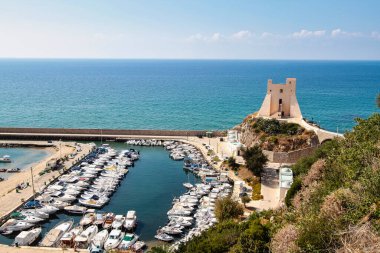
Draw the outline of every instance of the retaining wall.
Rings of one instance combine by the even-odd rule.
[[[271,162],[278,163],[293,163],[297,162],[300,158],[310,155],[315,151],[317,147],[310,147],[308,148],[303,149],[287,152],[277,152],[265,150],[263,150],[263,153],[267,156],[269,161]]]

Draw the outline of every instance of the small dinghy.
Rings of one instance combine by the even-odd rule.
[[[17,235],[13,244],[13,245],[18,246],[28,246],[35,242],[41,233],[42,230],[41,227],[39,227],[27,231],[23,231],[19,234]]]

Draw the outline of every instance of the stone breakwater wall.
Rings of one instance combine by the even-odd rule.
[[[144,138],[144,137],[149,138],[158,137],[156,138],[164,137],[168,138],[169,137],[205,136],[208,131],[204,130],[149,130],[127,129],[82,129],[60,128],[0,128],[0,139],[9,139],[48,140],[90,140],[94,141],[105,140],[124,140],[129,138],[129,136]],[[225,131],[213,131],[211,135],[218,137],[225,136]]]
[[[300,159],[306,156],[312,155],[317,148],[318,147],[308,147],[310,148],[306,148],[298,150],[287,152],[276,152],[265,150],[263,150],[263,152],[267,157],[270,162],[279,163],[295,163]]]

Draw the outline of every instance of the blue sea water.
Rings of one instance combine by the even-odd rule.
[[[380,92],[380,61],[251,61],[229,60],[10,60],[2,59],[0,63],[0,126],[25,127],[109,128],[120,129],[198,129],[213,130],[230,128],[242,121],[246,115],[258,110],[265,95],[267,79],[272,79],[276,83],[284,82],[286,77],[297,77],[297,93],[302,112],[306,118],[315,120],[324,128],[335,131],[351,130],[355,117],[366,117],[378,110],[375,105],[376,94]]]

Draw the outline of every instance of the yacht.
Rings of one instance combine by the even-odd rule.
[[[76,247],[81,248],[87,248],[89,245],[94,236],[98,233],[98,227],[95,225],[91,225],[78,236],[75,239]]]
[[[110,232],[109,236],[104,245],[104,249],[107,250],[107,251],[118,247],[119,243],[120,244],[124,237],[124,232],[123,232],[120,230],[115,230],[115,229]]]
[[[108,230],[105,229],[99,232],[93,237],[91,245],[91,248],[103,248],[104,244],[108,238],[109,234]]]
[[[124,237],[120,244],[119,243],[118,249],[127,250],[125,249],[130,249],[130,248],[139,238],[140,237],[135,234],[131,233],[126,233]]]
[[[126,218],[122,215],[116,215],[114,221],[112,223],[112,228],[115,229],[121,229],[123,225]]]
[[[34,228],[30,230],[26,231],[23,231],[15,237],[15,239],[13,245],[18,246],[28,246],[35,242],[41,233],[42,230],[41,227],[37,227],[39,228]]]
[[[0,159],[0,163],[11,163],[12,162],[9,155],[5,155],[1,158]]]
[[[124,224],[124,228],[128,230],[130,230],[134,229],[137,223],[136,211],[130,210],[132,211],[128,211],[126,217]]]
[[[155,234],[155,238],[162,241],[169,242],[174,240],[174,237],[171,236],[161,232],[159,233],[156,235]]]
[[[83,227],[81,226],[77,226],[64,234],[60,240],[60,246],[63,248],[73,248],[75,245],[75,241],[74,241],[77,236],[83,232]]]
[[[3,224],[0,228],[0,233],[7,234],[13,233],[13,232],[25,230],[30,228],[34,226],[34,224],[23,221],[18,220],[14,219],[9,219],[8,221]]]
[[[87,212],[89,213],[86,213],[80,221],[80,225],[85,226],[92,224],[93,224],[96,219],[96,214],[92,212]]]
[[[68,206],[64,207],[64,210],[70,213],[75,214],[84,214],[87,210],[87,208],[82,206],[74,205],[70,206]]]
[[[54,247],[65,233],[70,230],[74,222],[73,220],[65,220],[67,221],[63,221],[55,226],[55,227],[48,232],[39,244],[40,246],[45,247]]]
[[[103,227],[104,229],[108,229],[112,227],[112,224],[115,218],[115,214],[113,213],[107,213],[104,219]]]

